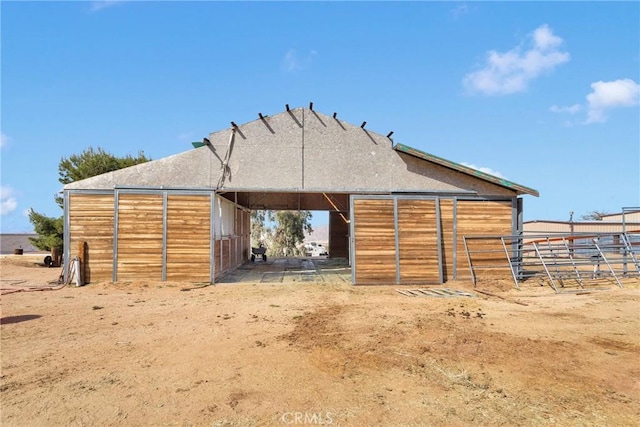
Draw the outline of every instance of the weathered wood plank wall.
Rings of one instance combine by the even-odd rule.
[[[436,218],[436,200],[405,200],[401,199],[397,201],[398,225],[398,241],[400,276],[400,283],[429,282],[439,283],[440,279],[438,244],[438,224]]]
[[[457,279],[471,280],[471,274],[465,249],[463,237],[474,235],[512,235],[512,227],[513,210],[511,201],[481,201],[459,200],[457,204]],[[473,251],[492,251],[485,254],[476,254],[473,260],[475,265],[504,265],[504,270],[492,269],[493,271],[510,277],[510,270],[500,240],[474,240],[469,242]]]
[[[364,196],[353,200],[354,266],[354,280],[356,284],[386,284],[437,283],[444,282],[454,279],[471,279],[463,237],[469,235],[512,235],[514,212],[511,200],[472,200],[448,198],[440,198],[380,197],[368,199]],[[482,265],[504,264],[505,274],[509,272],[504,252],[499,251],[473,261]],[[483,247],[476,246],[473,250],[496,249],[500,241],[482,242]],[[440,221],[436,220],[438,207]],[[396,277],[396,264],[400,270]],[[397,219],[397,231],[394,225]]]
[[[237,244],[237,251],[236,266],[238,266],[249,260],[251,248],[250,235],[251,229],[250,220],[251,216],[250,212],[237,208],[238,221],[236,227],[236,234],[239,238]]]
[[[69,244],[70,258],[76,257],[73,251],[79,243],[86,242],[88,247],[86,266],[88,274],[84,282],[112,280],[114,276],[114,256],[116,260],[116,277],[117,281],[146,280],[163,280],[163,273],[166,280],[199,282],[211,280],[212,271],[214,267],[216,277],[234,270],[250,257],[250,213],[233,205],[233,209],[226,209],[237,216],[228,223],[236,225],[231,234],[216,236],[212,241],[212,193],[182,193],[178,191],[119,191],[116,199],[115,193],[70,192],[68,196]],[[218,202],[227,204],[227,200]]]
[[[79,243],[86,242],[88,247],[85,270],[86,276],[83,280],[87,283],[94,281],[104,281],[112,279],[113,264],[114,194],[71,194],[69,201],[69,226],[71,259],[78,255],[73,252]]]
[[[389,199],[356,199],[354,203],[354,208],[353,212],[355,224],[354,232],[355,244],[355,265],[357,265],[355,283],[363,284],[396,283],[396,260],[394,214],[394,201]]]
[[[166,264],[166,280],[171,281],[210,281],[211,230],[211,195],[180,195],[168,194],[167,199],[167,223]]]
[[[124,281],[138,280],[142,278],[149,280],[162,280],[163,252],[163,214],[164,204],[162,194],[129,194],[123,193],[118,196],[117,265],[117,281]]]

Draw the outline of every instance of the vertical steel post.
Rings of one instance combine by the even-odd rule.
[[[444,283],[444,268],[443,264],[442,243],[441,217],[440,208],[440,200],[438,196],[434,199],[436,211],[436,230],[438,249],[437,248],[438,255],[439,277],[439,282],[440,284]]]
[[[396,274],[396,284],[401,284],[400,267],[400,262],[399,239],[399,231],[398,208],[398,197],[393,195],[394,224],[395,246],[395,252]]]
[[[625,232],[621,237],[624,243],[625,249],[625,253],[629,254],[635,266],[639,274],[640,272],[640,265],[634,251],[630,241],[627,234]],[[625,269],[625,273],[627,272]]]
[[[115,188],[114,193],[114,214],[113,237],[113,265],[112,278],[113,282],[117,282],[117,276],[118,254],[118,238],[119,216],[119,190]]]
[[[355,217],[354,210],[355,203],[353,194],[349,196],[350,210],[350,226],[349,224],[350,232],[350,257],[349,255],[351,265],[352,281],[352,285],[356,285],[356,272],[357,264],[356,266],[355,241]]]
[[[70,248],[70,216],[69,211],[70,203],[69,190],[64,190],[63,195],[64,218],[63,231],[63,278],[65,283],[67,283],[69,279],[68,274],[68,267],[70,260],[71,249]]]
[[[215,246],[215,209],[216,193],[217,192],[213,191],[210,196],[210,259],[210,279],[211,283],[215,283],[215,257],[216,253]]]
[[[500,239],[506,255],[508,264],[509,264],[512,275],[512,277],[514,281],[515,286],[519,291],[519,286],[516,273],[513,266],[509,252],[505,243],[505,241],[503,235]]]
[[[471,257],[469,251],[468,245],[467,244],[467,240],[466,236],[463,236],[463,241],[467,257],[468,263],[470,270],[472,279],[472,283],[473,283],[475,288],[476,283],[476,279],[472,264]]]
[[[452,216],[452,249],[453,253],[452,255],[452,259],[453,273],[452,271],[453,280],[457,280],[457,197],[453,197]]]
[[[162,191],[163,205],[163,219],[162,248],[162,262],[161,273],[162,281],[167,281],[167,249],[168,217],[168,195],[167,191]]]
[[[594,246],[595,246],[603,260],[605,262],[609,269],[612,275],[620,288],[624,288],[623,287],[617,276],[615,272],[609,263],[604,254],[597,243],[597,239],[593,239]]]
[[[576,274],[579,285],[582,288],[584,288],[581,276],[576,264],[572,253],[569,249],[569,247],[564,236],[562,236],[562,241],[567,251],[568,255],[573,267]]]

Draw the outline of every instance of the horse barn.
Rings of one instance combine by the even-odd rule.
[[[65,263],[82,254],[84,282],[140,280],[214,282],[248,261],[251,255],[250,214],[253,209],[329,211],[329,256],[349,260],[353,284],[434,284],[471,277],[462,237],[468,235],[516,235],[522,227],[522,195],[539,196],[536,190],[478,171],[393,141],[391,132],[385,135],[370,131],[364,122],[354,125],[340,119],[337,114],[327,115],[315,111],[312,103],[306,108],[291,108],[272,116],[259,114],[256,120],[212,133],[188,151],[72,183],[64,186]]]

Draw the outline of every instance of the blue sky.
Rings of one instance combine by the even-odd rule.
[[[154,160],[191,149],[191,144],[211,132],[256,119],[259,112],[272,116],[284,110],[285,103],[299,108],[313,102],[315,110],[358,124],[366,120],[368,129],[383,134],[394,131],[394,140],[450,160],[472,166],[539,190],[540,197],[525,196],[525,220],[544,219],[568,220],[570,210],[577,216],[596,210],[619,212],[622,207],[640,206],[640,4],[636,2],[141,2],[23,2],[1,1],[1,233],[32,231],[26,213],[29,208],[53,217],[62,214],[53,199],[59,189],[58,168],[59,160],[93,146],[121,156],[143,152]]]

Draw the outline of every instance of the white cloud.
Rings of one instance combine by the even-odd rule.
[[[16,197],[12,194],[14,193],[13,189],[7,186],[0,186],[0,215],[6,215],[14,211],[17,207],[18,203]]]
[[[457,6],[449,11],[453,15],[454,19],[458,19],[459,17],[468,13],[469,13],[469,8],[467,3],[462,3],[455,5]]]
[[[550,107],[550,111],[556,113],[568,113],[573,115],[585,110],[587,116],[585,120],[577,120],[574,122],[565,122],[565,126],[579,125],[583,125],[606,122],[608,111],[615,108],[637,106],[640,102],[640,85],[631,79],[627,78],[608,82],[598,81],[591,84],[592,92],[586,95],[586,105],[576,104],[569,106],[560,106],[554,105]]]
[[[585,124],[603,122],[607,121],[606,111],[613,108],[622,107],[632,107],[639,104],[640,94],[640,85],[631,79],[627,78],[608,82],[598,81],[591,84],[592,92],[587,95],[587,118]]]
[[[295,49],[289,49],[286,53],[282,61],[282,69],[287,72],[295,72],[307,68],[311,65],[313,59],[318,53],[314,50],[309,51],[305,57],[299,57]]]
[[[462,165],[479,171],[485,173],[492,175],[496,177],[506,179],[506,177],[501,173],[497,171],[495,171],[487,167],[476,166],[476,165],[464,162],[461,162]]]
[[[93,12],[97,12],[104,9],[117,5],[127,0],[105,0],[103,1],[95,1],[91,2],[91,11]]]
[[[4,147],[9,143],[10,139],[6,134],[2,133],[0,133],[0,148]]]
[[[526,91],[530,82],[545,72],[550,72],[558,66],[570,60],[570,53],[560,51],[560,47],[563,42],[562,38],[555,35],[547,25],[541,25],[531,35],[532,46],[528,50],[524,51],[518,46],[504,53],[498,52],[493,50],[488,52],[486,62],[483,68],[468,74],[463,78],[463,83],[470,92],[477,92],[487,95],[503,95]]]
[[[563,39],[559,37],[554,35],[551,29],[545,24],[539,27],[534,31],[533,36],[535,48],[542,51],[553,49],[560,46],[563,42]]]
[[[562,107],[560,106],[554,105],[550,107],[550,111],[556,113],[561,113],[576,114],[581,111],[582,111],[583,107],[582,105],[578,104],[574,104],[574,105]]]

